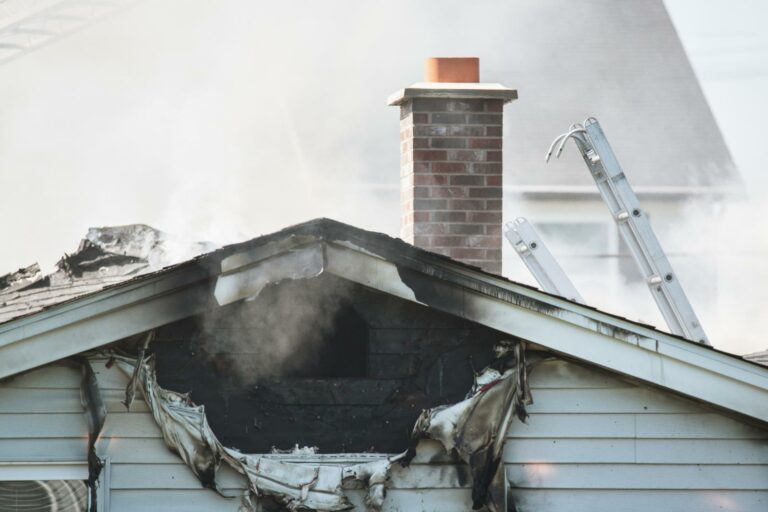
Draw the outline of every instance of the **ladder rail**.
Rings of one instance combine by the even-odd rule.
[[[584,300],[542,240],[533,226],[525,218],[521,217],[512,222],[507,223],[504,234],[518,255],[544,291],[584,304]]]
[[[622,168],[597,120],[591,117],[582,125],[574,125],[567,133],[555,140],[546,158],[551,156],[554,146],[559,142],[558,157],[569,138],[573,138],[622,237],[628,246],[664,319],[672,332],[703,344],[710,345],[708,339],[665,253]]]

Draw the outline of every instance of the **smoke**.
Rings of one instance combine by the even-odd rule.
[[[609,126],[657,126],[672,141],[688,141],[695,119],[676,117],[669,105],[688,105],[687,89],[668,90],[680,68],[678,56],[658,48],[672,35],[659,36],[646,28],[647,14],[664,11],[661,2],[627,1],[566,2],[562,0],[462,2],[458,0],[367,2],[348,0],[261,2],[242,0],[145,0],[112,18],[0,67],[0,219],[0,274],[36,261],[49,268],[91,226],[144,223],[187,240],[208,240],[220,244],[246,239],[315,217],[326,216],[385,233],[398,234],[399,147],[397,111],[385,105],[387,95],[421,78],[424,57],[471,54],[481,58],[481,79],[520,89],[520,100],[509,106],[505,118],[505,161],[508,183],[518,169],[539,170],[542,152],[558,132],[587,113],[597,116]],[[762,327],[756,313],[766,301],[757,283],[766,283],[757,260],[761,245],[752,229],[765,212],[757,193],[748,206],[731,208],[717,222],[720,241],[716,251],[730,274],[718,273],[717,288],[725,302],[702,320],[717,346],[729,350],[766,348],[757,328],[730,344],[743,323]],[[766,87],[733,92],[724,85],[722,95],[742,101],[737,120],[724,119],[727,131],[753,136],[728,140],[735,152],[762,163],[759,130],[738,126],[746,118],[755,126],[766,116],[764,104],[749,103]],[[646,290],[596,283],[591,301],[609,309],[659,324]],[[671,238],[696,242],[713,227],[709,224]],[[637,144],[631,150],[653,159],[653,144]],[[661,59],[672,71],[670,80],[653,72]],[[700,315],[714,304],[692,296]],[[760,173],[765,168],[738,162],[741,172]],[[684,283],[703,281],[693,267]],[[526,212],[509,208],[505,203],[508,220]],[[698,17],[702,2],[694,2],[689,17]],[[541,173],[545,184],[556,181],[558,175]],[[737,259],[729,264],[722,251]],[[512,275],[531,281],[523,272]]]
[[[328,345],[337,341],[332,336],[339,312],[346,304],[349,293],[348,286],[339,281],[320,277],[306,280],[276,283],[262,291],[258,297],[229,306],[209,311],[202,319],[200,347],[214,365],[223,365],[224,375],[240,384],[248,385],[277,378],[292,377],[307,377],[320,378],[338,370],[338,365],[353,364],[352,354],[345,354],[343,359],[333,360],[339,354]],[[350,374],[365,371],[365,367],[352,369]],[[360,347],[365,347],[363,340],[353,340]]]

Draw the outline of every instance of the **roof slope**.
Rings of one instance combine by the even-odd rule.
[[[215,301],[222,305],[258,295],[265,286],[285,280],[302,279],[327,273],[387,294],[452,314],[514,336],[567,357],[583,361],[768,423],[768,369],[758,364],[568,300],[414,247],[400,240],[325,219],[318,219],[208,253],[174,266],[137,277],[32,314],[0,324],[0,378],[88,350],[203,312]]]

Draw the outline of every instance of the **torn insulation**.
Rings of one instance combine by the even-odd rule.
[[[413,429],[411,446],[403,462],[407,464],[415,455],[419,440],[428,439],[439,441],[447,451],[455,450],[463,461],[470,465],[473,478],[472,498],[474,511],[485,506],[492,512],[507,511],[506,502],[505,481],[501,461],[502,451],[507,431],[514,415],[524,422],[527,417],[524,406],[531,404],[532,400],[528,386],[524,347],[523,343],[501,342],[496,348],[497,360],[477,375],[473,386],[466,399],[456,404],[441,406],[423,411]]]
[[[204,406],[196,406],[187,395],[163,389],[158,385],[152,356],[134,360],[123,356],[115,356],[118,367],[130,377],[125,404],[130,405],[132,390],[138,385],[169,448],[180,456],[204,486],[220,493],[215,474],[223,461],[246,478],[250,494],[243,503],[255,503],[258,497],[268,497],[278,502],[288,510],[327,511],[347,510],[353,508],[342,489],[344,483],[352,480],[362,483],[367,490],[365,505],[368,512],[379,512],[383,507],[391,465],[396,462],[406,467],[416,455],[420,439],[430,439],[440,442],[448,452],[455,450],[463,461],[469,464],[473,477],[472,500],[474,509],[485,507],[491,512],[506,511],[505,482],[501,457],[506,433],[514,416],[526,420],[525,405],[532,403],[528,386],[524,346],[523,342],[502,342],[496,346],[496,359],[493,364],[478,374],[465,400],[423,411],[413,429],[410,448],[401,454],[360,464],[346,465],[286,462],[269,456],[244,454],[221,444],[207,423]]]
[[[367,484],[369,491],[366,502],[369,511],[377,511],[381,509],[384,497],[384,487],[390,465],[395,459],[384,459],[368,463],[345,467],[341,466],[289,463],[258,455],[247,455],[221,445],[208,424],[203,406],[196,406],[187,395],[163,389],[158,385],[151,357],[140,363],[138,375],[141,390],[166,443],[191,469],[204,487],[219,491],[216,482],[216,472],[222,460],[246,478],[252,497],[267,496],[276,500],[290,510],[339,511],[353,508],[341,489],[344,480],[355,479]],[[127,375],[132,376],[136,370],[135,362],[127,358],[115,356],[116,363]]]

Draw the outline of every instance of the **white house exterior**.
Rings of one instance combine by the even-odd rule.
[[[390,238],[322,219],[218,251],[177,266],[140,276],[0,324],[0,470],[4,481],[88,480],[88,409],[82,405],[83,373],[72,357],[79,354],[89,358],[107,414],[94,451],[104,463],[95,492],[100,510],[269,510],[258,496],[246,501],[247,480],[223,463],[214,477],[222,495],[203,487],[191,468],[166,446],[162,428],[149,409],[140,385],[129,412],[123,404],[130,375],[120,368],[121,348],[151,330],[162,333],[193,315],[259,300],[259,296],[286,285],[309,292],[319,279],[345,283],[355,295],[357,309],[388,307],[385,316],[369,316],[368,358],[381,357],[384,344],[400,347],[430,343],[431,338],[463,333],[460,348],[489,333],[525,343],[532,403],[527,406],[528,422],[511,421],[500,457],[508,510],[710,510],[762,511],[768,502],[768,368],[474,269]],[[462,511],[472,508],[472,479],[468,467],[436,441],[421,440],[409,468],[393,463],[385,475],[383,500],[365,502],[374,480],[345,480],[341,492],[357,510]],[[263,460],[326,468],[380,461],[395,453],[328,453],[268,453]],[[147,350],[159,354],[171,338],[160,333]],[[304,482],[310,501],[322,481]],[[278,389],[290,389],[293,381],[286,377]],[[366,435],[374,436],[379,427],[372,422]],[[337,379],[334,383],[365,382],[369,380]],[[293,504],[301,509],[301,490]]]

